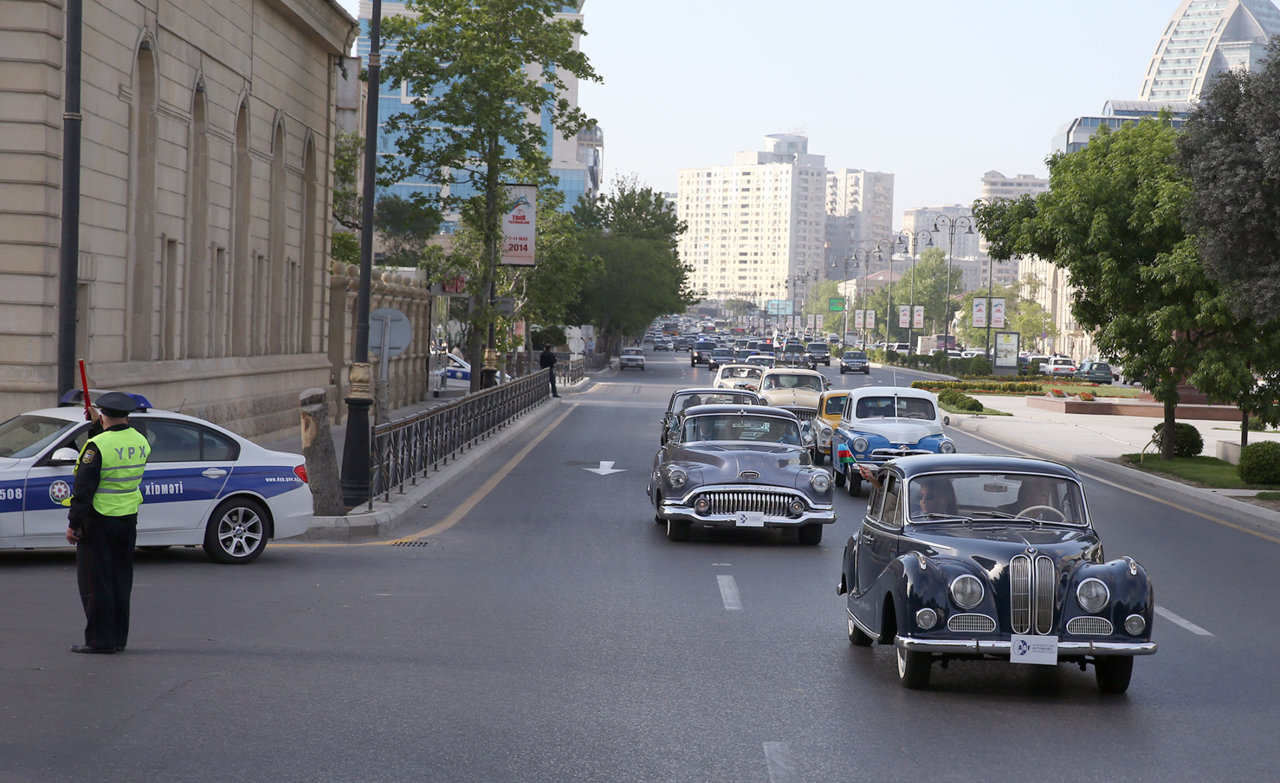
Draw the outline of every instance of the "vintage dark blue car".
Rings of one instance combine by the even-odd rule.
[[[995,658],[1020,663],[1093,665],[1099,689],[1106,693],[1123,693],[1129,686],[1134,656],[1152,654],[1153,589],[1145,569],[1130,557],[1107,560],[1089,517],[1081,480],[1073,470],[1053,462],[1004,456],[951,454],[910,456],[891,460],[876,468],[866,516],[844,550],[838,593],[847,595],[848,636],[853,645],[893,644],[900,679],[908,689],[928,686],[932,663],[967,658]]]
[[[666,524],[668,538],[677,541],[688,540],[692,527],[765,528],[796,528],[800,544],[819,545],[824,525],[835,521],[830,474],[813,465],[809,449],[814,439],[792,412],[764,405],[701,405],[678,412],[665,432],[662,449],[655,455],[647,491],[655,510],[655,523]]]

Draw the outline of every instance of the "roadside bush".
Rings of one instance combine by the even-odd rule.
[[[529,343],[533,351],[540,352],[545,345],[558,346],[565,345],[567,341],[566,335],[561,327],[552,325],[536,329],[530,333]]]
[[[1240,479],[1249,484],[1280,484],[1280,442],[1272,441],[1262,441],[1247,445],[1242,451],[1237,469]]]
[[[973,398],[954,388],[949,388],[941,391],[938,395],[940,403],[959,410],[969,412],[980,412],[984,409],[981,402]]]
[[[1173,432],[1173,457],[1189,457],[1198,456],[1203,450],[1203,440],[1198,430],[1192,425],[1175,421]],[[1153,427],[1155,439],[1163,452],[1164,423],[1162,422]]]

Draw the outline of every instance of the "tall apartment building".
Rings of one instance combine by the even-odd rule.
[[[1270,0],[1183,0],[1160,38],[1143,79],[1140,95],[1142,100],[1160,102],[1195,102],[1211,76],[1230,69],[1257,70],[1266,53],[1266,44],[1271,37],[1280,33],[1280,12]]]
[[[551,160],[551,173],[559,180],[559,189],[564,195],[564,210],[571,209],[582,195],[594,195],[599,190],[602,174],[604,137],[600,128],[587,128],[574,137],[563,137],[552,129],[549,111],[544,108],[538,121],[547,137],[543,151]],[[384,85],[378,100],[379,127],[384,127],[387,120],[421,98],[401,90],[390,90]],[[416,192],[437,192],[439,185],[423,179],[400,182],[379,190],[379,195],[398,195],[406,197]],[[356,53],[367,60],[370,50],[368,30],[372,15],[372,3],[368,0],[361,0],[359,7],[360,33],[356,43]],[[575,75],[567,71],[559,74],[566,84],[562,97],[573,106],[578,106],[579,81]],[[581,20],[584,0],[564,0],[556,19]],[[387,0],[380,5],[383,18],[406,15],[404,3]],[[383,154],[395,154],[395,137],[380,130],[379,151]],[[466,198],[474,192],[468,184],[451,185],[450,195]],[[456,227],[456,220],[451,218],[443,230],[451,233]]]
[[[839,262],[851,256],[854,248],[873,248],[878,241],[891,239],[893,235],[892,221],[893,213],[894,177],[893,173],[873,172],[856,169],[828,171],[826,199],[826,258],[828,278],[837,279],[843,276],[843,269],[839,268]]]
[[[998,171],[993,170],[983,173],[980,200],[987,203],[999,200],[1015,200],[1025,195],[1034,197],[1049,190],[1048,179],[1026,174],[1009,177]],[[978,246],[979,256],[978,282],[980,288],[988,285],[988,272],[994,277],[994,285],[1011,285],[1018,280],[1018,265],[1015,261],[990,263],[988,252],[988,243],[985,238],[980,237]]]
[[[736,153],[733,165],[680,169],[676,202],[678,217],[688,225],[678,247],[681,260],[692,267],[689,287],[711,299],[741,298],[763,307],[768,300],[790,300],[799,304],[810,285],[823,277],[824,266],[826,168],[823,156],[808,154],[808,139],[802,135],[776,134],[765,137],[765,150]]]

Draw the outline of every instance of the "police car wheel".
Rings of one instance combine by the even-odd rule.
[[[207,555],[216,562],[227,564],[246,564],[256,559],[265,548],[269,531],[266,511],[258,502],[247,498],[232,498],[219,505],[210,518],[207,528],[203,547]]]

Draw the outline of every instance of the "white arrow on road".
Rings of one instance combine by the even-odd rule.
[[[625,469],[613,469],[614,461],[601,461],[598,468],[583,468],[586,470],[602,476],[625,471]]]

